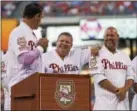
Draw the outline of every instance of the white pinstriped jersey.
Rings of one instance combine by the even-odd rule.
[[[8,57],[8,53],[4,54],[1,50],[0,54],[1,52],[1,77],[2,81],[1,79],[2,83],[3,88],[5,85],[6,80],[7,76],[7,69]]]
[[[132,65],[136,74],[135,79],[135,83],[137,83],[137,55],[132,61]],[[135,94],[133,99],[132,102],[132,110],[137,110],[137,94]]]
[[[137,83],[137,55],[132,61],[132,65],[136,74],[135,79],[135,83]]]
[[[32,29],[26,24],[22,21],[19,26],[14,29],[13,30],[10,35],[9,39],[8,48],[8,58],[7,70],[7,74],[8,78],[7,79],[7,83],[6,85],[9,90],[4,93],[6,93],[5,96],[6,96],[5,100],[4,109],[6,110],[10,110],[11,108],[11,97],[10,99],[11,91],[11,86],[15,85],[17,83],[26,78],[30,75],[36,72],[40,72],[41,70],[41,57],[35,60],[34,61],[31,65],[24,65],[20,63],[19,62],[17,57],[23,53],[28,52],[33,49],[36,48],[37,39],[34,35]]]
[[[88,63],[90,55],[90,51],[88,49],[84,49],[76,48],[75,50],[71,50],[68,55],[67,55],[64,59],[63,61],[57,53],[56,50],[51,51],[44,54],[43,54],[42,58],[43,62],[42,60],[42,66],[43,72],[48,72],[48,69],[52,69],[53,71],[53,69],[59,72],[60,73],[75,74],[79,74],[84,64]]]
[[[8,50],[6,54],[5,54],[2,52],[0,52],[1,54],[1,74],[2,84],[3,88],[7,82],[6,80],[7,78],[7,71],[8,57]]]
[[[134,73],[131,65],[131,61],[128,55],[127,56],[124,52],[117,50],[115,54],[112,54],[104,45],[103,47],[99,52],[99,56],[101,57],[97,57],[97,66],[98,68],[90,72],[92,73],[90,74],[94,73],[94,78],[95,84],[94,82],[95,88],[95,94],[96,98],[95,103],[94,110],[127,110],[129,109],[128,105],[128,101],[127,97],[124,101],[120,102],[118,100],[115,94],[112,93],[100,87],[98,83],[103,80],[106,79],[110,81],[115,87],[119,88],[124,87],[126,79],[134,79]]]
[[[1,51],[0,50],[1,60],[1,74],[2,80],[6,75],[6,55]]]
[[[16,83],[20,80],[22,80],[21,77],[26,77],[26,75],[32,74],[36,72],[40,72],[41,64],[41,60],[39,57],[36,61],[35,59],[34,62],[30,65],[24,65],[20,63],[19,64],[18,57],[19,55],[23,53],[28,52],[33,49],[36,48],[36,44],[38,40],[37,39],[33,34],[33,33],[32,29],[26,24],[27,23],[21,22],[19,26],[14,29],[11,33],[9,39],[9,44],[8,49],[10,57],[7,69],[8,76],[10,83],[12,83],[12,85]]]

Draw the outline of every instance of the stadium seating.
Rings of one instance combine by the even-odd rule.
[[[101,15],[99,16],[108,15],[136,15],[137,13],[137,1],[45,1],[47,2],[41,1],[36,1],[39,3],[44,7],[44,12],[46,16],[79,16],[96,15]],[[17,7],[20,2],[26,2],[24,1],[2,1],[2,8],[1,6],[2,16],[3,18],[14,17],[12,16],[14,11],[17,10],[18,7]]]

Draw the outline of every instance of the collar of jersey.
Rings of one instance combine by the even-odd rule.
[[[66,61],[67,58],[69,54],[66,56],[65,56],[64,60],[62,59],[61,58],[57,52],[56,53],[56,49],[54,50],[53,51],[54,55],[60,60],[63,62]]]
[[[29,32],[33,32],[33,31],[26,23],[22,21],[20,24],[21,27],[23,27],[23,29]]]
[[[116,48],[116,52],[114,54],[107,49],[105,46],[106,45],[103,45],[102,50],[106,52],[114,55],[115,54],[119,52],[118,51]]]

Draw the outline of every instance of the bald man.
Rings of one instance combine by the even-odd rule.
[[[99,57],[96,57],[91,63],[91,74],[92,74],[94,79],[95,93],[95,104],[93,109],[96,110],[129,110],[128,89],[132,86],[134,78],[135,73],[134,72],[131,65],[131,61],[128,55],[121,51],[117,50],[117,44],[119,39],[119,35],[115,27],[108,27],[105,32],[104,37],[104,45],[99,52]]]

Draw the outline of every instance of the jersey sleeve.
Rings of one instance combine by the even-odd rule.
[[[35,49],[30,51],[26,53],[22,53],[22,54],[18,56],[18,59],[19,63],[20,63],[26,66],[29,65],[31,65],[34,61],[35,60],[40,57],[41,53],[38,49],[39,46],[40,47],[39,45],[36,49],[35,47]],[[41,49],[42,49],[43,48],[41,48]]]
[[[82,67],[83,65],[89,62],[89,59],[91,55],[89,54],[91,54],[89,49],[81,49],[80,51],[81,55],[79,56],[81,56],[80,61]]]
[[[136,80],[135,79],[135,75],[136,77],[135,71],[132,65],[131,61],[129,57],[127,57],[127,78],[126,76],[127,80],[130,79]]]
[[[52,68],[50,68],[47,66],[47,62],[45,61],[48,61],[47,54],[48,53],[44,53],[42,56],[42,73],[53,73],[54,72]]]
[[[101,63],[101,59],[98,57],[95,58],[91,57],[89,62],[90,74],[92,76],[93,76],[95,83],[98,83],[106,79],[107,79],[105,75],[105,72],[103,64]]]
[[[17,31],[13,31],[10,35],[9,39],[10,38],[9,44],[9,48],[12,49],[12,50],[16,55],[17,56],[23,53],[28,52],[29,48],[27,45],[28,41],[27,43],[27,37],[24,36],[21,32]]]
[[[8,78],[10,74],[6,72],[9,72],[8,67],[9,63],[8,65],[10,58],[10,56],[8,50],[4,56],[4,60],[3,58],[5,65],[5,73],[3,78],[2,81],[1,79],[3,88],[8,88],[8,84],[9,82]]]
[[[135,74],[135,80],[134,80],[136,84],[137,82],[137,55],[132,61],[132,66],[134,70]]]
[[[137,74],[136,72],[134,82],[137,83]]]

